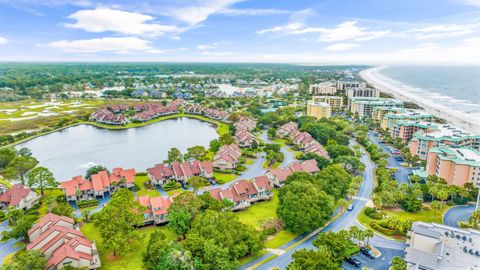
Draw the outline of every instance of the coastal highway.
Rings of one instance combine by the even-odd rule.
[[[360,226],[356,219],[369,199],[373,191],[374,186],[373,182],[375,165],[369,158],[364,149],[362,149],[363,155],[360,160],[365,164],[365,171],[363,175],[364,180],[357,194],[354,198],[352,203],[355,208],[351,211],[346,211],[339,217],[322,229],[307,236],[302,237],[298,237],[280,248],[284,253],[276,257],[255,269],[269,269],[273,267],[278,267],[284,270],[291,261],[291,257],[294,252],[303,248],[310,249],[314,248],[313,243],[319,233],[329,231],[338,231],[343,229],[347,229],[352,226]],[[387,269],[390,262],[393,257],[403,255],[404,243],[399,242],[376,235],[369,242],[382,251],[382,256],[370,262],[375,269]],[[269,253],[247,264],[241,266],[239,269],[248,269],[254,265],[273,255],[273,253]],[[289,248],[295,245],[295,247]],[[364,265],[368,267],[369,265]]]

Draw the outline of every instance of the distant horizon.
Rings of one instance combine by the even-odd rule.
[[[213,0],[143,0],[134,2],[122,0],[43,0],[2,0],[0,7],[0,62],[191,62],[208,63],[212,62],[245,63],[282,63],[312,65],[351,65],[356,62],[365,65],[480,65],[480,0],[406,0],[399,2],[367,0],[322,1],[308,0],[293,1]]]

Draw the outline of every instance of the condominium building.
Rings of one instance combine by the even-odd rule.
[[[409,121],[398,121],[389,128],[389,133],[392,138],[401,138],[403,143],[408,143],[412,139],[414,134],[418,131],[432,132],[439,129],[439,124],[429,122]]]
[[[337,109],[342,108],[344,104],[343,101],[343,97],[339,96],[315,96],[311,99],[315,102],[321,102],[329,104],[333,109]]]
[[[399,121],[416,121],[431,122],[434,117],[432,114],[427,113],[423,111],[410,109],[401,109],[397,110],[391,111],[385,114],[381,120],[380,124],[383,129],[390,129],[393,125]]]
[[[366,86],[367,86],[365,82],[361,82],[352,80],[339,80],[341,81],[337,81],[335,87],[336,85],[337,90],[343,90],[343,91],[355,88],[366,88]]]
[[[420,130],[415,133],[409,143],[409,148],[412,155],[417,155],[420,159],[425,160],[430,149],[434,147],[445,145],[462,147],[460,146],[471,147],[479,151],[480,147],[480,135],[474,135],[462,129],[449,125],[437,125],[438,128],[433,130]]]
[[[448,184],[455,185],[463,187],[466,183],[473,183],[475,187],[480,187],[480,152],[472,148],[466,147],[434,147],[428,152],[426,169],[427,175],[435,175],[446,180]]]
[[[402,112],[406,109],[402,107],[378,107],[377,109],[376,107],[372,113],[372,119],[381,124],[383,120],[386,115],[392,113],[397,113]]]
[[[323,102],[320,102],[308,101],[307,106],[307,116],[312,116],[318,118],[316,119],[325,118],[330,118],[331,116],[332,107],[327,103]]]
[[[314,84],[310,85],[310,94],[315,95],[332,95],[336,93],[337,91],[337,89],[333,83],[327,82],[322,82],[324,83]]]
[[[351,105],[350,109],[351,113],[356,114],[363,118],[364,117],[372,117],[372,114],[375,109],[381,107],[403,107],[403,102],[399,100],[395,99],[384,98],[368,97],[356,97],[351,100]]]
[[[347,100],[347,107],[349,110],[351,106],[351,102],[353,98],[368,97],[376,98],[380,97],[380,91],[376,89],[372,88],[367,88],[361,87],[363,88],[350,88],[345,91],[346,92]]]
[[[434,223],[414,222],[407,235],[404,260],[407,262],[407,270],[454,270],[479,269],[480,265],[480,231],[469,229],[461,229],[449,226]]]

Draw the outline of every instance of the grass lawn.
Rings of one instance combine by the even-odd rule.
[[[278,144],[283,147],[284,146],[288,145],[286,144],[287,140],[285,139],[279,138],[275,138],[277,139],[271,140],[275,143]]]
[[[218,184],[221,184],[229,182],[233,180],[238,177],[238,175],[231,173],[222,173],[214,172],[213,175],[215,178]]]
[[[255,254],[250,255],[240,259],[239,261],[241,266],[264,255],[268,253],[268,251],[263,249],[264,250],[261,250]]]
[[[245,161],[246,165],[250,165],[254,164],[255,160],[256,159],[247,159],[246,163]]]
[[[175,189],[167,191],[166,192],[169,197],[170,196],[184,192],[184,191],[186,191],[181,188],[177,188],[179,189]]]
[[[285,230],[282,230],[271,239],[266,241],[265,243],[265,247],[274,249],[278,248],[283,245],[289,242],[299,235],[296,234]]]
[[[48,210],[48,206],[45,202],[44,204],[44,198],[51,195],[55,197],[62,195],[64,195],[63,191],[61,189],[57,188],[52,188],[50,189],[44,189],[44,194],[42,198],[40,200],[40,206],[38,210],[39,215],[38,219],[42,218],[47,212]],[[35,191],[39,194],[40,194],[40,190],[39,189],[35,189]]]
[[[384,209],[388,216],[392,216],[397,218],[403,221],[410,219],[416,221],[431,222],[435,222],[441,224],[444,222],[442,220],[443,214],[451,207],[447,205],[444,205],[444,209],[441,211],[435,212],[432,210],[428,210],[422,209],[417,212],[413,213],[407,212],[399,208],[388,209]],[[381,220],[376,220],[369,217],[365,215],[362,210],[356,219],[364,226],[382,235],[384,235],[371,227],[370,224],[373,221],[379,221]],[[395,239],[391,237],[385,236],[393,239]],[[423,205],[429,205],[428,203]]]
[[[8,181],[2,177],[0,175],[0,184],[2,184],[6,186],[7,188],[11,188],[12,186],[12,184]]]
[[[93,222],[82,225],[81,230],[89,240],[95,241],[100,254],[102,266],[98,269],[110,270],[117,269],[143,270],[142,263],[142,254],[145,250],[149,240],[150,234],[156,230],[160,230],[164,232],[167,238],[167,240],[172,241],[176,239],[176,235],[165,227],[147,227],[139,229],[141,235],[139,240],[134,241],[130,245],[130,251],[120,257],[113,259],[110,257],[112,254],[112,250],[102,244],[101,238],[97,230],[93,226]]]
[[[259,202],[242,211],[236,212],[236,215],[239,217],[240,221],[257,229],[259,229],[263,221],[271,219],[277,218],[276,210],[279,202],[277,190],[273,190],[274,195],[270,201]],[[282,245],[287,243],[295,238],[298,235],[296,234],[283,230],[267,241],[266,240],[265,246],[268,248],[277,248]]]
[[[147,195],[151,197],[158,196],[160,196],[161,195],[159,191],[156,189],[155,188],[151,189],[147,189],[144,184],[145,182],[149,181],[149,179],[147,175],[137,175],[139,176],[135,176],[135,184],[141,189],[137,191],[137,194],[140,196]]]
[[[406,212],[399,208],[385,210],[388,215],[396,217],[400,219],[401,220],[405,220],[410,219],[415,221],[432,222],[433,222],[441,224],[443,223],[442,219],[443,215],[451,206],[449,206],[445,204],[443,209],[444,210],[435,212],[432,210],[426,210],[422,209],[419,211],[414,213]]]

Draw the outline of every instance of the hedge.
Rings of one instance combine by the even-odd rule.
[[[80,208],[84,208],[94,206],[98,206],[99,203],[98,200],[94,199],[93,200],[83,201],[81,201],[77,202],[77,206],[80,210]]]

